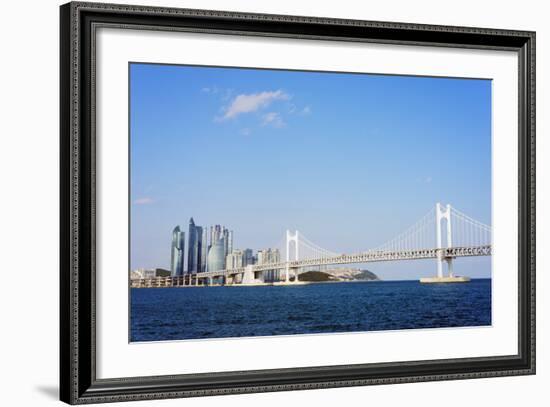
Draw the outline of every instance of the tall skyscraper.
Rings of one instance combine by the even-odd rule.
[[[202,261],[201,266],[202,271],[208,270],[206,271],[222,270],[226,268],[226,264],[227,256],[233,252],[233,231],[230,231],[223,226],[218,224],[202,230],[201,253],[201,257]],[[207,241],[207,237],[208,233],[210,238],[208,243]],[[190,235],[191,233],[191,221],[190,223]],[[189,240],[191,246],[191,237]]]
[[[229,241],[229,230],[224,227],[222,227],[222,235],[224,242],[224,259],[229,253],[228,249]]]
[[[222,237],[221,234],[221,226],[219,225],[213,225],[215,226],[211,226],[210,231],[211,234],[210,239],[210,245],[212,245]]]
[[[179,226],[176,226],[172,233],[171,258],[171,276],[182,276],[184,268],[184,260],[185,238],[185,232],[181,231]]]
[[[201,265],[200,270],[201,272],[205,272],[207,267],[207,255],[208,251],[207,238],[207,228],[203,228],[202,232],[201,251]]]
[[[191,218],[189,222],[188,249],[188,258],[187,271],[189,274],[192,273],[200,272],[202,267],[202,261],[205,260],[201,258],[202,253],[203,235],[203,228],[195,225],[193,218]]]
[[[208,258],[207,263],[208,267],[208,271],[217,271],[225,269],[225,258],[224,249],[225,243],[223,237],[214,242],[211,246],[208,253]]]
[[[228,232],[228,241],[227,250],[227,254],[231,254],[233,251],[233,231],[231,230],[229,231]]]
[[[215,240],[215,231],[214,226],[210,226],[210,236],[208,248],[209,246],[209,249]]]

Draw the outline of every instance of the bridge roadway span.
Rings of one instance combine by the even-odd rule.
[[[473,247],[461,247],[421,249],[394,251],[371,251],[355,254],[335,256],[313,259],[307,259],[295,261],[263,264],[248,266],[250,269],[246,267],[231,269],[214,271],[208,271],[196,274],[199,278],[216,277],[222,277],[240,274],[246,271],[258,272],[272,270],[278,270],[287,268],[292,269],[314,266],[354,264],[373,262],[405,260],[435,259],[439,257],[439,251],[443,259],[462,257],[483,256],[491,256],[492,248],[491,244]]]

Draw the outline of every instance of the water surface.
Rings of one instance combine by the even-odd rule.
[[[130,326],[130,338],[132,342],[145,341],[283,335],[296,334],[369,331],[423,328],[480,326],[491,325],[491,279],[475,279],[468,283],[440,284],[421,284],[417,281],[392,281],[314,284],[293,286],[159,288],[131,289]]]

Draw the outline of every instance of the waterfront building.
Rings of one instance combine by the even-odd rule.
[[[240,268],[244,266],[243,261],[243,251],[239,250],[234,250],[226,256],[226,269],[233,269]]]
[[[257,253],[257,265],[276,263],[280,262],[280,253],[279,249],[268,248],[268,249],[259,250]],[[278,281],[280,277],[280,272],[277,270],[269,270],[265,272],[265,281]]]
[[[141,269],[132,270],[130,275],[130,279],[132,280],[141,279],[147,279],[154,278],[157,276],[156,271],[156,269],[151,269],[139,268]]]
[[[219,225],[215,225],[210,227],[210,246],[211,246],[221,238],[221,226]]]
[[[229,253],[228,249],[229,243],[229,230],[224,227],[222,227],[222,237],[224,241],[224,259]]]
[[[188,248],[187,266],[187,270],[188,274],[200,272],[204,259],[201,258],[202,253],[203,235],[203,228],[195,225],[193,218],[191,216],[189,223]]]
[[[258,250],[257,254],[256,255],[256,260],[257,258],[256,264],[260,265],[266,263],[265,259],[266,257],[265,250]]]
[[[179,276],[183,275],[184,266],[185,240],[185,232],[181,231],[179,226],[176,226],[172,233],[171,258],[171,276]]]
[[[223,239],[224,243],[223,249],[224,253],[224,258],[229,254],[231,254],[233,250],[233,231],[228,230],[225,226],[219,225],[215,225],[210,227],[210,243],[209,248],[213,246],[217,242]]]
[[[253,253],[253,250],[249,248],[243,250],[243,266],[256,264],[255,263],[255,257]]]
[[[276,263],[280,262],[280,253],[279,249],[275,249],[269,248],[267,249],[259,250],[257,254],[257,264],[261,265],[262,264]]]
[[[203,229],[200,225],[196,227],[197,241],[197,265],[196,269],[199,273],[202,269],[202,267],[203,263],[207,260],[202,256],[203,250],[202,248],[203,244],[203,235],[204,237]]]
[[[209,242],[210,242],[208,246],[209,249],[214,241],[214,226],[210,226],[210,231]]]
[[[225,243],[223,238],[221,238],[216,241],[212,243],[208,252],[207,265],[207,270],[212,271],[225,270]]]
[[[201,261],[200,270],[201,272],[205,272],[207,268],[207,260],[208,248],[209,248],[207,244],[207,230],[205,227],[202,231],[201,252]]]
[[[231,230],[229,231],[228,232],[228,238],[227,253],[230,254],[233,252],[233,231]]]

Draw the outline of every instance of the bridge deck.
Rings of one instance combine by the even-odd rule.
[[[483,245],[485,246],[467,247],[457,247],[437,249],[436,248],[411,250],[391,251],[370,251],[362,253],[348,255],[344,254],[337,256],[303,260],[255,265],[251,266],[253,272],[261,271],[286,269],[288,267],[292,269],[304,267],[331,265],[356,264],[373,262],[407,260],[433,259],[438,258],[440,251],[443,258],[469,257],[476,256],[489,256],[492,252],[492,245]],[[209,271],[196,274],[200,277],[215,277],[239,274],[245,272],[245,267],[240,268],[215,271]]]

